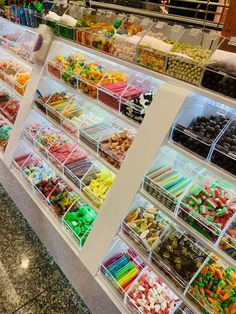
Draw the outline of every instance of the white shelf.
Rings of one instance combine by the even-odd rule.
[[[157,274],[157,275],[184,303],[196,314],[202,314],[202,313],[187,297],[183,295],[183,292],[178,289],[176,285],[172,283],[170,279],[165,275],[156,267],[153,264],[143,253],[138,246],[137,246],[125,235],[121,232],[120,231],[119,235],[122,240],[130,247],[134,249],[134,250],[141,258],[152,271]]]
[[[34,105],[33,108],[36,111],[40,114],[47,120],[54,125],[64,133],[72,140],[78,144],[94,157],[98,160],[109,169],[116,174],[120,170],[113,166],[103,158],[101,157],[93,150],[83,142],[76,138],[72,135],[53,119],[47,115],[46,115],[39,109]]]
[[[108,112],[116,116],[120,119],[121,119],[128,124],[136,128],[137,128],[141,125],[139,123],[127,117],[121,113],[107,106],[97,99],[93,98],[90,97],[85,94],[81,94],[85,97],[92,103],[93,103],[102,108]],[[71,87],[62,80],[59,79],[47,72],[46,75],[52,79],[56,81],[62,85],[72,93],[75,94],[76,94],[80,91]]]
[[[192,153],[186,149],[183,148],[177,144],[176,144],[173,142],[168,142],[167,145],[171,148],[190,159],[201,165],[202,167],[207,169],[213,173],[217,174],[220,177],[234,185],[236,181],[236,177],[232,175],[225,171],[221,168],[216,165],[209,163],[204,160],[193,153]]]
[[[218,247],[213,244],[215,243],[213,243],[203,236],[183,220],[179,217],[175,216],[173,212],[167,208],[157,200],[150,195],[145,191],[144,190],[140,190],[140,194],[163,212],[165,213],[165,215],[195,238],[195,239],[201,243],[212,252],[225,261],[230,267],[234,268],[235,266],[235,261]]]
[[[61,178],[78,194],[79,194],[82,199],[84,199],[87,204],[92,207],[95,212],[98,213],[99,209],[95,207],[91,201],[82,193],[78,186],[77,186],[65,175],[52,163],[36,148],[25,136],[23,138],[27,143],[32,149],[34,151],[47,163],[54,172],[58,173]]]
[[[131,313],[125,305],[121,299],[115,291],[108,283],[105,279],[103,275],[100,273],[98,273],[95,277],[95,279],[99,284],[102,288],[119,310],[122,314],[131,314]]]
[[[200,87],[194,85],[189,83],[167,75],[166,74],[162,74],[141,66],[118,58],[102,51],[91,48],[57,36],[53,36],[56,40],[71,46],[88,52],[98,56],[116,63],[121,64],[126,67],[131,68],[137,71],[141,72],[168,83],[192,92],[197,93],[201,95],[215,100],[216,101],[230,106],[236,108],[236,100],[216,93],[213,91]]]

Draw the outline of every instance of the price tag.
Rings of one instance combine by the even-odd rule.
[[[77,226],[78,222],[74,221],[71,222],[74,227]]]
[[[228,43],[228,45],[235,46],[236,46],[236,39],[231,39]]]
[[[143,19],[141,23],[143,26],[146,26],[150,24],[151,22],[151,20],[149,19]]]
[[[166,22],[162,22],[160,21],[154,26],[157,28],[162,29],[164,27],[165,23]]]
[[[173,31],[178,32],[184,28],[180,25],[174,25],[173,27]]]
[[[176,229],[173,234],[175,235],[173,236],[175,236],[179,239],[183,236],[184,232],[183,230],[176,226],[175,227]]]
[[[110,11],[109,11],[105,13],[106,18],[107,17],[111,17],[112,14],[114,14]]]
[[[196,36],[201,33],[201,30],[196,28],[192,28],[190,31],[190,35],[195,36]]]

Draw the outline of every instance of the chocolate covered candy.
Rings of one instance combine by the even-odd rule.
[[[161,267],[166,274],[176,281],[181,288],[184,288],[199,268],[207,256],[203,249],[201,249],[195,241],[195,240],[188,235],[184,234],[181,230],[177,230],[172,228],[169,233],[165,237],[161,243],[154,251],[152,255],[152,259],[153,263],[159,267]]]
[[[182,145],[195,153],[200,156],[205,158],[207,157],[211,147],[211,145],[216,138],[219,134],[226,126],[230,118],[226,116],[214,115],[208,116],[199,116],[195,119],[193,121],[188,127],[184,127],[183,125],[177,124],[174,129],[173,134],[173,140],[178,143]]]

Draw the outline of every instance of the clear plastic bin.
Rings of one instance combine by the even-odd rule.
[[[145,200],[142,196],[138,194],[134,200],[130,208],[129,212],[121,224],[121,228],[123,233],[129,236],[140,248],[144,253],[144,254],[148,255],[152,249],[161,239],[169,223],[168,219],[161,212],[158,208],[156,208],[150,203]]]
[[[136,58],[137,47],[139,43],[146,31],[150,29],[153,23],[151,19],[145,18],[141,18],[136,16],[130,15],[121,25],[117,30],[116,34],[111,38],[112,44],[112,54],[120,58],[131,62],[135,62]]]
[[[200,84],[201,77],[204,63],[209,59],[212,53],[217,47],[219,40],[219,36],[216,32],[212,31],[203,31],[200,29],[193,28],[191,29],[186,29],[181,37],[177,43],[175,43],[170,51],[168,58],[167,68],[166,72],[167,74],[196,85]]]
[[[171,137],[173,141],[201,157],[207,160],[216,140],[228,125],[232,116],[230,108],[221,104],[199,95],[192,95],[187,98],[183,110],[181,111],[173,125]]]
[[[89,206],[81,199],[72,204],[71,206],[63,217],[62,220],[64,228],[71,234],[73,238],[75,238],[81,250],[86,240],[96,218],[96,214],[93,209]]]
[[[76,24],[75,35],[75,40],[76,42],[86,46],[91,46],[92,44],[92,36],[91,31],[100,21],[103,15],[102,11],[90,8],[86,8],[83,12],[82,16],[80,18],[77,22]]]
[[[86,9],[83,7],[81,7],[75,3],[76,4],[70,5],[69,5],[67,9],[58,21],[57,23],[58,35],[67,39],[70,40],[74,41],[75,39],[75,29],[77,21],[82,16],[83,12]]]
[[[101,102],[115,110],[120,111],[122,110],[121,103],[121,97],[131,83],[136,74],[136,72],[131,70],[127,71],[127,68],[120,66],[119,68],[115,68],[115,67],[109,69],[108,74],[107,72],[99,83],[98,98]]]
[[[1,113],[13,124],[14,124],[18,111],[20,107],[20,101],[18,99],[12,98],[11,98],[4,107],[0,109]]]
[[[136,62],[141,65],[148,68],[158,72],[164,73],[166,68],[167,62],[167,57],[169,52],[172,48],[174,43],[178,41],[181,36],[182,36],[184,31],[184,27],[177,25],[170,25],[164,22],[156,22],[151,28],[142,38],[138,45],[137,58]]]
[[[236,278],[236,274],[235,269],[229,267],[220,260],[215,256],[211,257],[207,263],[203,264],[194,280],[192,282],[188,290],[187,295],[202,311],[212,314],[218,312],[225,312],[225,308],[229,309],[229,313],[234,313],[232,307],[235,308],[235,294],[234,287]]]
[[[69,4],[66,4],[54,3],[52,7],[48,13],[43,17],[42,22],[46,24],[47,26],[51,27],[55,35],[59,35],[59,28],[57,25],[57,23],[63,15],[67,10],[69,6]]]
[[[219,248],[225,252],[228,255],[235,261],[236,261],[236,212],[232,218],[231,217],[232,222],[231,222],[226,230],[226,231],[221,239],[220,243],[219,244]]]
[[[98,208],[102,205],[106,198],[108,192],[115,178],[115,175],[101,164],[97,162],[97,163],[94,162],[90,169],[88,171],[84,176],[81,181],[81,185],[83,194],[92,202],[94,206]]]
[[[5,81],[8,85],[16,90],[19,95],[24,95],[25,90],[27,86],[28,81],[30,77],[30,67],[28,67],[20,63],[15,59],[13,57],[9,58],[8,56],[1,53],[0,64],[0,78]]]
[[[99,147],[99,151],[100,155],[112,165],[117,168],[120,168],[121,164],[125,157],[130,146],[131,146],[136,133],[136,130],[131,128],[127,125],[123,123],[123,124],[119,121],[120,122],[115,125],[114,123],[115,131],[116,132],[112,133],[109,137],[104,136],[100,141]],[[111,125],[110,128],[112,127]]]
[[[143,186],[144,190],[173,212],[175,211],[185,192],[187,190],[191,187],[193,181],[202,169],[198,165],[193,163],[188,159],[179,154],[173,150],[167,147],[163,147],[160,151],[151,167],[149,171],[146,175],[144,179]]]
[[[0,120],[0,150],[5,151],[8,141],[10,134],[12,130],[12,128],[11,126],[7,124],[7,122],[1,119]]]
[[[50,206],[55,213],[60,217],[62,217],[76,200],[80,197],[79,196],[71,187],[64,183],[60,182],[59,182],[52,191],[48,197],[48,201]]]
[[[172,314],[180,302],[179,298],[175,295],[157,275],[149,269],[145,268],[134,282],[131,287],[127,293],[126,302],[132,313],[142,314],[160,313]]]
[[[204,69],[203,76],[200,84],[204,87],[229,97],[236,98],[236,64],[235,60],[236,54],[236,38],[225,38],[219,45],[216,51],[212,55],[208,61],[204,64]]]
[[[101,263],[100,271],[105,277],[109,285],[117,292],[118,292],[118,296],[122,299],[124,299],[127,291],[129,287],[136,278],[141,271],[146,265],[142,262],[132,249],[131,249],[122,241],[118,237],[113,240],[111,247],[105,255]],[[123,260],[123,265],[127,265],[128,269],[124,274],[128,274],[130,278],[129,281],[122,279],[122,273],[120,276],[118,271],[123,269],[119,266],[119,262],[121,263]],[[134,271],[131,274],[130,270]]]
[[[212,242],[215,242],[224,230],[227,223],[234,213],[236,204],[235,198],[236,194],[235,186],[232,185],[219,178],[216,179],[214,176],[206,172],[202,172],[195,180],[193,186],[187,191],[182,200],[179,208],[178,215],[196,230]]]
[[[151,104],[153,99],[155,95],[158,91],[158,89],[162,83],[160,80],[144,75],[139,74],[134,77],[129,86],[126,90],[122,95],[121,103],[122,113],[133,120],[142,123],[147,110]],[[134,92],[132,96],[132,91]]]
[[[80,128],[79,135],[80,140],[83,142],[93,150],[97,152],[98,154],[99,150],[99,145],[102,140],[107,138],[115,133],[117,129],[117,124],[115,119],[111,115],[106,117],[110,119],[108,120],[104,120],[100,122],[91,124],[90,126]]]
[[[193,277],[207,257],[208,255],[205,249],[188,234],[182,230],[176,227],[171,227],[169,231],[166,233],[161,242],[152,252],[151,258],[153,263],[165,273],[171,280],[176,285],[181,289],[185,289],[189,282]]]
[[[103,14],[98,24],[94,25],[94,26],[91,31],[91,44],[93,48],[104,51],[104,52],[111,53],[112,51],[112,41],[111,39],[116,32],[116,31],[122,24],[126,18],[124,14],[117,14],[114,12],[108,11]]]
[[[236,176],[236,116],[235,116],[233,121],[229,124],[215,145],[211,158],[211,162],[230,173],[230,175],[232,175]]]

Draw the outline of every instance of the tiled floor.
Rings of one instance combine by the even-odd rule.
[[[69,314],[90,313],[88,309],[82,300],[71,286],[59,268],[22,215],[0,184],[0,314],[7,314],[11,313],[22,314]]]

